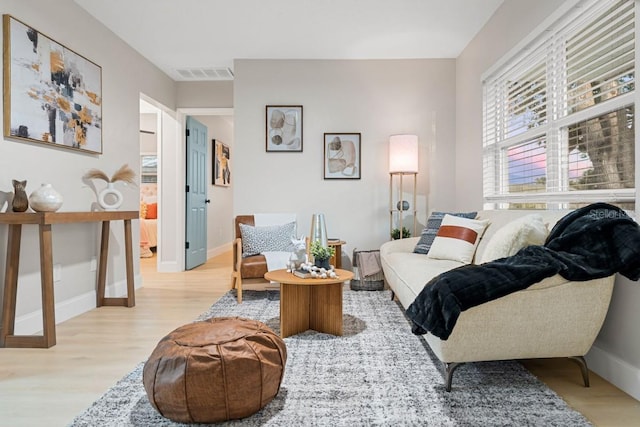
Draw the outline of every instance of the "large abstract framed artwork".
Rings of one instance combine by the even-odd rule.
[[[324,133],[324,179],[361,179],[361,133]]]
[[[230,186],[231,178],[230,147],[226,144],[219,140],[213,139],[214,154],[213,155],[213,184],[219,186]]]
[[[4,93],[4,136],[13,139],[38,143],[96,154],[102,154],[102,108],[101,67],[9,15],[3,15]]]
[[[302,116],[303,110],[303,106],[284,106],[266,105],[266,152],[303,152],[303,147]]]

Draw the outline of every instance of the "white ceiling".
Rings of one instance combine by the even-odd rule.
[[[82,7],[136,50],[175,80],[186,80],[177,73],[177,69],[206,68],[233,68],[233,59],[390,59],[413,58],[456,58],[504,0],[188,0],[74,0]]]

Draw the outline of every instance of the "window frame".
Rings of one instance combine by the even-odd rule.
[[[570,111],[567,101],[570,90],[567,84],[567,60],[565,40],[573,34],[569,31],[562,31],[570,20],[581,14],[575,10],[588,10],[591,15],[596,7],[598,15],[614,5],[615,1],[575,0],[568,2],[539,26],[537,30],[526,38],[486,72],[482,75],[483,105],[482,109],[483,117],[482,142],[483,146],[483,197],[485,209],[496,209],[509,208],[511,204],[544,204],[548,208],[568,208],[571,203],[598,201],[626,203],[636,201],[636,193],[640,179],[637,172],[640,154],[638,148],[639,134],[635,131],[636,123],[635,107],[639,94],[636,90],[639,59],[636,50],[639,40],[636,22],[639,6],[635,0],[633,10],[634,42],[634,89],[578,111]],[[608,189],[570,190],[570,184],[568,162],[562,158],[568,150],[568,127],[629,106],[634,106],[634,143],[635,153],[634,164],[635,180],[633,188]],[[542,59],[546,70],[543,86],[547,89],[544,93],[546,121],[508,137],[510,127],[507,123],[509,108],[507,83],[510,76],[515,81],[521,76],[531,73],[539,64]],[[509,188],[506,149],[541,137],[546,140],[546,192],[509,192]],[[563,29],[555,30],[559,25]]]

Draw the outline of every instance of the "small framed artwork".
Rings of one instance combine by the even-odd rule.
[[[102,86],[101,67],[75,52],[9,15],[3,15],[4,53],[4,105],[4,137],[95,154],[101,154],[103,150],[102,131]]]
[[[231,175],[230,168],[230,149],[228,145],[223,143],[222,141],[213,139],[212,141],[214,149],[213,152],[213,177],[212,184],[219,186],[230,186]]]
[[[361,154],[361,133],[324,133],[324,179],[361,179]]]
[[[281,106],[271,105],[266,105],[266,152],[303,152],[303,107],[300,105]]]

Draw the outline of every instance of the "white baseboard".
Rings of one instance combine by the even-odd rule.
[[[232,246],[233,242],[229,242],[215,248],[211,248],[207,250],[207,259],[220,255],[231,250],[232,250]]]
[[[640,369],[609,353],[595,345],[594,345],[585,357],[587,361],[589,369],[602,377],[634,398],[640,401]]]
[[[179,266],[177,262],[172,261],[170,262],[162,262],[158,263],[157,267],[157,271],[162,273],[181,272],[185,269],[180,266]]]
[[[175,261],[168,261],[166,262],[159,262],[157,265],[157,271],[163,273],[180,272],[184,271],[184,266]],[[207,249],[207,259],[217,256],[231,250],[232,241],[219,246],[214,248]]]
[[[54,304],[56,324],[60,323],[96,308],[96,291],[94,290]],[[43,331],[43,324],[42,309],[39,310],[16,317],[14,332],[17,335],[32,335]],[[105,296],[117,296],[126,295],[126,280],[122,280],[106,287],[105,292]],[[134,276],[134,287],[137,289],[142,286],[142,279],[140,275]]]

